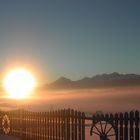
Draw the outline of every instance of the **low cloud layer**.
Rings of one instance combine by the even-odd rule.
[[[132,87],[130,88],[115,88],[101,89],[83,90],[63,91],[52,92],[47,91],[43,91],[36,93],[34,93],[34,96],[31,100],[17,101],[12,100],[8,99],[1,99],[0,108],[1,106],[1,109],[7,108],[6,109],[18,108],[22,108],[22,107],[26,109],[37,110],[43,111],[53,109],[74,108],[82,111],[95,113],[96,111],[109,112],[119,112],[124,111],[139,110],[140,108],[140,87]]]

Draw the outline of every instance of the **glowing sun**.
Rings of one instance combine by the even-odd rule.
[[[6,91],[9,95],[10,98],[14,98],[19,99],[28,98],[35,86],[35,81],[31,73],[28,71],[24,69],[17,69],[10,71],[5,77],[3,83],[4,87]]]

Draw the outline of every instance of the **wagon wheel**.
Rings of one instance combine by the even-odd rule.
[[[99,136],[97,137],[101,140],[107,140],[112,139],[110,140],[115,140],[116,133],[115,132],[115,126],[109,121],[104,120],[101,120],[93,122],[90,132],[90,135],[93,135],[93,133],[95,137]]]
[[[4,133],[7,134],[10,132],[10,120],[8,116],[6,115],[4,115],[2,119],[2,128]]]

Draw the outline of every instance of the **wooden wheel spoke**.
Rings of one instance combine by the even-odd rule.
[[[101,134],[101,132],[96,126],[95,124],[94,128],[95,127],[97,131]]]
[[[100,134],[94,131],[91,132],[95,134],[99,136],[100,136]]]
[[[111,135],[107,135],[107,137],[117,136],[115,135],[117,134],[109,134]]]
[[[102,133],[103,133],[103,129],[102,122],[100,120],[100,125]]]
[[[106,129],[108,122],[106,121],[104,129],[104,134],[106,131]]]
[[[105,133],[107,134],[111,131],[113,127],[111,125],[110,129]]]
[[[92,134],[98,135],[101,139],[101,137],[106,138],[112,138],[110,137],[114,138],[116,135],[115,129],[112,123],[108,121],[104,120],[98,120],[92,127],[90,133],[91,131],[91,135]]]

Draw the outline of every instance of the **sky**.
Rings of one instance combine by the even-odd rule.
[[[0,0],[0,62],[1,76],[7,69],[11,69],[14,67],[26,67],[33,71],[33,72],[38,78],[40,83],[48,83],[53,81],[62,76],[75,80],[88,76],[90,77],[97,74],[117,72],[124,73],[133,73],[140,74],[140,7],[140,0]]]

